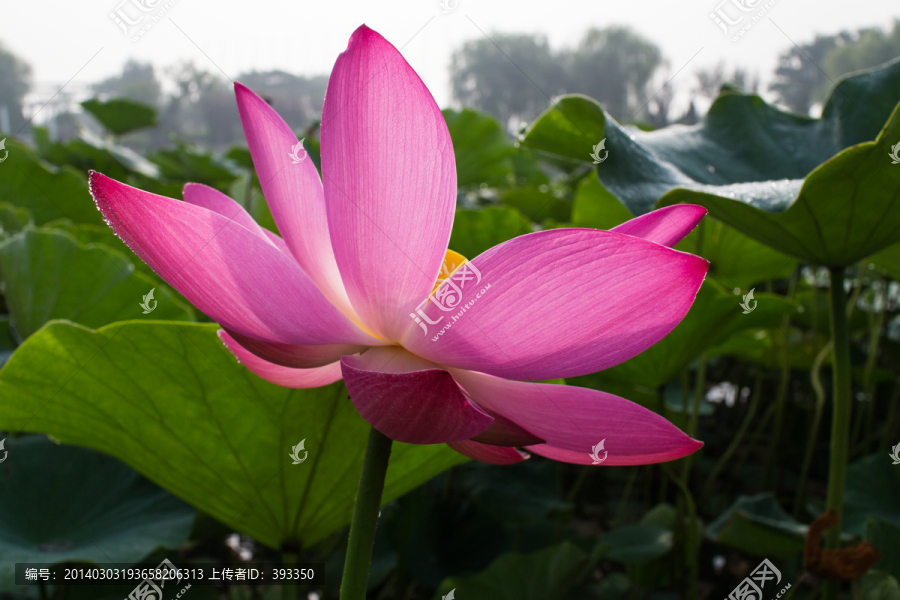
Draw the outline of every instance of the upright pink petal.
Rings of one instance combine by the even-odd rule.
[[[275,111],[262,99],[240,83],[235,83],[235,93],[242,123],[255,168],[272,215],[280,232],[298,263],[330,301],[349,315],[353,313],[336,264],[328,230],[322,185],[314,164],[308,157],[295,164],[291,156],[292,147],[299,142],[291,129]]]
[[[459,453],[484,463],[499,465],[507,465],[517,463],[526,460],[531,457],[527,453],[511,447],[489,445],[467,440],[454,442],[448,442],[449,446]]]
[[[142,191],[122,184],[95,172],[90,173],[90,188],[95,201],[115,233],[148,265],[201,311],[228,329],[256,339],[297,345],[336,344],[370,345],[382,343],[363,332],[329,302],[294,261],[271,244],[232,220],[207,209]]]
[[[227,348],[231,351],[240,363],[257,376],[279,386],[300,389],[319,387],[332,383],[342,378],[340,362],[335,362],[321,367],[300,369],[286,367],[265,361],[249,351],[239,344],[223,330],[219,330],[218,334]]]
[[[439,292],[422,310],[427,333],[420,327],[412,328],[402,340],[402,345],[414,353],[442,365],[475,370],[510,379],[537,380],[576,376],[597,372],[631,358],[665,337],[686,315],[704,278],[708,263],[701,258],[634,237],[605,231],[584,229],[556,229],[516,237],[487,251],[456,272],[451,282],[461,285],[461,300],[455,292],[441,299]]]
[[[375,428],[388,437],[405,443],[426,444],[441,443],[469,439],[485,430],[493,419],[475,406],[463,395],[450,373],[395,346],[370,349],[360,356],[345,356],[341,360],[344,379],[351,398],[360,415]]]
[[[511,381],[470,371],[451,369],[453,376],[473,401],[488,413],[502,415],[532,433],[546,440],[546,444],[530,445],[525,448],[543,456],[552,451],[554,459],[592,465],[590,457],[593,447],[604,440],[603,464],[612,465],[648,464],[681,458],[699,449],[702,443],[692,439],[661,416],[630,401],[604,392],[572,386]]]
[[[228,336],[236,343],[241,345],[245,350],[270,363],[296,369],[307,369],[327,365],[335,362],[345,355],[357,354],[366,350],[367,346],[339,344],[304,346],[274,343],[259,340],[225,329]]]
[[[672,247],[684,238],[700,221],[708,211],[701,206],[682,204],[658,209],[630,220],[610,230],[617,233],[621,233],[655,242],[667,246]]]
[[[346,51],[340,55],[330,77],[323,110],[322,131],[322,169],[329,228],[337,262],[353,307],[367,326],[386,339],[396,341],[413,324],[408,314],[432,290],[446,251],[452,225],[456,196],[456,170],[452,144],[444,118],[426,87],[399,52],[381,36],[363,25],[353,33]]]

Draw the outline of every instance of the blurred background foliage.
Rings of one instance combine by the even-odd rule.
[[[200,588],[189,592],[198,598],[336,598],[366,424],[347,405],[341,383],[316,391],[281,390],[246,373],[217,342],[214,326],[152,272],[106,227],[88,195],[86,173],[90,168],[148,191],[179,199],[185,182],[205,183],[232,196],[263,226],[276,232],[243,138],[231,87],[225,80],[188,62],[159,72],[150,65],[128,61],[120,75],[92,85],[92,97],[37,123],[26,121],[29,67],[0,47],[0,130],[10,157],[0,168],[0,361],[0,425],[10,459],[0,465],[0,598],[122,598],[132,587],[24,588],[12,585],[10,566],[16,562],[120,562],[168,558],[177,564],[251,559],[278,564],[298,559],[326,563],[326,584],[309,589]],[[710,272],[689,315],[662,343],[614,369],[557,383],[604,389],[658,412],[706,444],[697,455],[673,464],[614,468],[580,467],[539,458],[504,468],[469,462],[444,447],[395,446],[369,580],[371,598],[438,599],[454,590],[459,600],[534,599],[692,599],[725,597],[765,557],[776,563],[795,598],[817,598],[822,581],[804,570],[801,555],[809,523],[824,510],[828,467],[832,356],[829,338],[828,270],[818,261],[786,254],[725,222],[709,216],[678,248],[710,259]],[[759,99],[759,74],[719,66],[692,74],[688,109],[673,115],[669,64],[655,45],[626,28],[590,30],[570,49],[554,50],[541,36],[501,34],[466,44],[454,53],[450,75],[456,106],[444,110],[457,158],[459,203],[449,246],[470,258],[514,236],[555,227],[612,228],[639,213],[621,181],[614,161],[595,167],[574,139],[556,130],[550,99],[562,93],[582,93],[600,103],[570,98],[565,108],[591,142],[620,129],[667,158],[665,142],[636,134],[678,123],[708,125],[718,114],[734,120],[746,106],[775,111]],[[841,589],[845,598],[900,600],[900,467],[892,467],[887,453],[900,436],[900,251],[897,243],[845,266],[854,398],[843,541],[871,540],[883,556],[873,570]],[[900,22],[889,31],[870,29],[821,36],[783,53],[770,88],[782,109],[818,118],[840,76],[888,62],[900,55]],[[244,73],[236,78],[265,97],[297,133],[318,167],[318,125],[327,79],[274,71]],[[321,459],[302,472],[273,464],[281,434],[295,444],[302,436]],[[685,162],[678,166],[706,187],[776,178],[715,173]],[[820,162],[817,152],[850,153],[842,145],[797,153],[801,180]],[[161,310],[133,325],[140,298],[153,287]],[[752,287],[759,309],[745,316],[737,305]],[[244,446],[247,426],[272,443]],[[900,96],[866,82],[892,108]],[[280,475],[288,482],[280,490],[268,484]],[[865,142],[877,135],[857,122]],[[885,67],[896,88],[897,66]]]

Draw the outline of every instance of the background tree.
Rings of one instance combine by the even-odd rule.
[[[153,67],[150,63],[142,63],[129,59],[125,64],[121,75],[111,77],[91,86],[93,93],[100,96],[106,96],[110,98],[126,98],[152,106],[158,106],[161,100],[161,86]]]
[[[830,84],[828,77],[820,68],[827,53],[837,47],[840,37],[847,34],[843,33],[836,35],[817,35],[814,42],[791,47],[787,52],[780,55],[773,82],[769,85],[769,89],[777,94],[781,102],[794,112],[807,114],[814,103],[823,99]]]
[[[838,78],[852,72],[877,66],[900,56],[900,23],[896,19],[890,32],[877,28],[867,28],[851,32],[846,31],[833,35],[817,35],[813,42],[800,45],[799,49],[795,46],[780,56],[774,82],[768,88],[777,93],[781,102],[795,112],[807,114],[814,104],[824,102]]]
[[[709,99],[714,99],[718,96],[723,84],[729,84],[748,93],[758,93],[759,85],[759,76],[739,67],[735,68],[729,76],[723,62],[719,62],[715,67],[699,70],[694,73],[697,83],[694,92]]]
[[[623,121],[634,117],[656,90],[648,91],[648,85],[654,73],[663,63],[661,52],[657,46],[624,27],[589,30],[574,49],[553,52],[543,36],[523,34],[491,34],[493,42],[485,38],[469,42],[453,54],[451,61],[451,80],[454,99],[462,105],[492,114],[514,131],[519,121],[531,121],[549,105],[548,97],[564,93],[583,93],[597,99],[616,118]]]
[[[261,72],[255,71],[241,74],[238,79],[253,90],[265,96],[267,100],[279,113],[294,131],[304,129],[312,122],[321,118],[321,113],[328,81],[328,75],[305,77],[277,70]]]
[[[613,117],[620,121],[630,120],[657,90],[647,90],[648,84],[657,68],[663,66],[662,54],[657,46],[625,27],[611,27],[603,29],[590,29],[570,56],[566,92],[583,93],[598,100]]]
[[[496,44],[487,39],[480,39],[466,43],[451,56],[451,81],[453,97],[464,106],[473,108],[492,114],[505,124],[516,128],[515,121],[530,121],[544,110],[549,104],[548,98],[563,92],[565,88],[565,75],[543,36],[523,34],[495,34],[490,35]]]
[[[878,28],[861,29],[851,36],[846,36],[840,39],[838,45],[826,54],[822,66],[826,73],[835,78],[845,74],[879,65],[889,61],[900,55],[900,21],[895,20],[890,33]]]
[[[23,98],[30,88],[31,80],[31,67],[13,54],[0,45],[0,111],[5,111],[9,119],[9,131],[3,133],[13,133],[19,130],[25,123],[23,112]]]

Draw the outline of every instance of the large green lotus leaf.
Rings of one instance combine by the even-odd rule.
[[[814,289],[806,288],[795,292],[794,300],[800,305],[800,311],[792,316],[792,322],[804,329],[823,334],[830,338],[830,301],[828,289]],[[851,333],[864,332],[868,331],[870,327],[869,318],[865,311],[855,308],[848,319],[848,328]]]
[[[531,125],[521,142],[551,157],[590,164],[592,147],[605,138],[605,149],[610,153],[596,168],[602,183],[636,215],[648,213],[660,197],[676,187],[708,187],[725,197],[745,191],[747,196],[770,209],[786,205],[793,197],[789,192],[798,185],[778,184],[772,187],[773,181],[802,179],[819,165],[849,146],[874,140],[900,99],[900,61],[894,61],[882,67],[850,76],[840,81],[825,106],[820,120],[787,113],[765,103],[759,96],[728,93],[720,95],[700,123],[692,126],[677,125],[650,132],[622,127],[606,114],[596,101],[581,95],[563,96]],[[749,189],[716,187],[750,182],[767,182],[764,186]]]
[[[608,560],[622,563],[627,565],[644,563],[658,558],[669,552],[673,546],[673,534],[670,528],[651,524],[642,523],[623,526],[600,535],[597,539],[597,554]]]
[[[714,282],[704,281],[690,310],[680,324],[665,338],[639,355],[601,373],[601,380],[611,379],[656,388],[668,382],[693,360],[709,348],[723,342],[733,333],[746,329],[775,327],[780,325],[783,316],[797,311],[795,305],[781,296],[763,293],[755,295],[756,308],[745,316],[740,306],[741,297],[727,292]]]
[[[888,247],[874,255],[869,257],[869,261],[873,263],[887,272],[889,276],[896,280],[900,280],[900,243]]]
[[[132,251],[113,231],[108,225],[76,224],[67,219],[58,219],[44,224],[43,229],[55,229],[64,231],[70,234],[83,245],[92,244],[101,244],[124,255],[131,260],[136,272],[141,273],[158,282],[159,278],[152,268],[141,260],[137,259]],[[177,291],[167,286],[162,286],[166,292],[173,295],[176,300],[176,304],[180,303],[186,308],[191,309],[191,313],[197,316],[199,320],[203,320],[200,313]],[[271,214],[268,218],[271,222]]]
[[[880,519],[869,519],[866,524],[865,539],[873,544],[882,556],[879,562],[873,565],[873,569],[884,571],[900,579],[900,526]]]
[[[4,236],[14,234],[20,231],[26,227],[34,225],[33,219],[29,210],[14,205],[7,202],[0,202],[0,236]]]
[[[716,542],[731,546],[752,554],[765,557],[788,558],[802,551],[805,538],[808,528],[794,519],[782,509],[775,498],[769,492],[753,496],[741,496],[706,529],[706,534]]]
[[[144,296],[154,289],[155,308],[152,313],[154,319],[185,321],[193,320],[191,308],[177,301],[170,290],[158,279],[136,272],[131,262],[120,253],[99,245],[82,245],[66,233],[55,229],[25,229],[0,243],[0,276],[13,326],[22,338],[30,336],[50,319],[69,319],[90,327],[105,325],[117,320],[126,320],[139,317],[143,312],[141,305]]]
[[[770,369],[778,369],[782,367],[783,338],[780,330],[759,329],[739,332],[731,336],[724,342],[711,349],[708,353],[709,357],[726,355],[738,357]],[[793,369],[809,370],[818,354],[828,341],[828,337],[821,334],[807,334],[795,328],[791,328],[788,333],[788,366]],[[831,353],[823,360],[823,365],[831,365]]]
[[[745,183],[719,187],[703,186],[692,189],[675,189],[660,199],[657,206],[687,203],[704,205],[715,218],[777,250],[814,263],[831,267],[847,266],[888,247],[900,240],[900,171],[890,162],[891,142],[900,139],[900,105],[876,139],[844,150],[815,169],[798,188],[799,181]]]
[[[632,213],[600,183],[595,171],[592,171],[578,186],[572,208],[571,220],[573,227],[593,228],[604,230],[609,230],[633,218]]]
[[[0,429],[45,432],[67,443],[91,447],[119,458],[161,486],[229,526],[275,548],[307,547],[349,523],[370,427],[358,414],[341,383],[309,390],[286,389],[266,382],[241,367],[216,336],[217,325],[131,321],[114,324],[94,331],[68,322],[51,322],[21,345],[0,373]],[[449,467],[468,460],[445,445],[418,446],[394,442],[383,500],[396,498]],[[302,441],[304,461],[293,465],[289,453]]]
[[[7,138],[5,144],[8,155],[0,167],[0,200],[29,210],[38,226],[53,219],[68,218],[75,222],[102,224],[102,218],[89,193],[85,175],[68,166],[57,168],[44,162],[30,149],[12,138]]]
[[[513,238],[532,232],[532,225],[520,212],[512,208],[500,207],[485,207],[479,210],[465,209],[457,210],[455,216],[449,244],[449,248],[461,254],[467,258],[472,259],[494,246]]]
[[[115,134],[122,134],[142,128],[156,126],[156,111],[153,107],[131,100],[123,98],[115,98],[105,101],[94,98],[81,103],[82,107],[96,118],[106,129]]]
[[[543,113],[529,126],[521,140],[522,144],[552,157],[560,157],[567,160],[583,162],[593,162],[591,155],[594,146],[607,136],[608,125],[614,125],[615,121],[608,116],[597,101],[580,94],[559,96],[554,104]],[[613,160],[612,152],[606,160]],[[609,150],[609,143],[605,148]]]
[[[440,585],[434,599],[438,600],[455,590],[453,597],[468,600],[549,600],[563,597],[566,590],[574,584],[575,576],[588,564],[588,556],[580,549],[569,541],[529,554],[508,553],[500,556],[483,571],[475,575],[449,578]]]
[[[675,249],[699,255],[710,261],[708,276],[720,283],[727,289],[735,289],[748,290],[753,284],[788,277],[797,264],[795,259],[770,248],[735,229],[707,215],[686,238],[676,245]]]
[[[859,535],[864,535],[867,518],[877,518],[900,527],[900,468],[894,466],[887,452],[881,452],[858,460],[849,466],[845,490],[843,530]]]
[[[569,222],[571,218],[572,202],[556,197],[552,193],[529,187],[520,187],[504,194],[502,200],[503,204],[514,207],[534,222],[541,223],[548,219],[560,222]]]
[[[877,570],[872,570],[865,574],[859,581],[858,594],[859,600],[900,600],[900,584],[895,577],[885,572]]]
[[[192,507],[158,487],[116,459],[88,449],[54,443],[43,436],[26,436],[18,438],[7,438],[5,446],[8,454],[0,471],[0,590],[14,590],[14,565],[18,562],[54,563],[68,561],[77,561],[130,563],[140,561],[157,547],[177,548],[187,540],[196,514]]]
[[[515,150],[510,143],[501,126],[493,117],[470,109],[457,110],[447,109],[442,111],[452,140],[457,170],[457,186],[461,188],[476,187],[483,183],[495,187],[508,183],[508,179],[513,173],[513,164],[511,157]]]
[[[94,153],[106,156],[120,165],[129,173],[138,173],[149,178],[158,178],[160,175],[158,167],[142,156],[129,148],[100,138],[87,130],[81,133],[79,137],[69,141],[69,148],[73,151],[79,151],[87,153]]]
[[[211,153],[183,142],[178,142],[175,148],[158,150],[148,157],[150,161],[159,167],[162,177],[172,182],[180,182],[172,189],[167,191],[151,190],[174,199],[180,197],[183,182],[201,183],[215,188],[226,194],[232,182],[242,174],[236,164],[226,159],[222,159]],[[141,182],[140,189],[150,189]]]
[[[787,277],[798,261],[774,250],[708,216],[684,239],[674,247],[679,250],[699,255],[710,261],[708,277],[714,279],[729,289],[733,288],[748,289],[753,283]],[[572,226],[609,230],[634,217],[628,209],[601,184],[593,170],[579,185],[572,208]]]
[[[132,260],[135,270],[143,273],[151,277],[157,277],[152,268],[142,261],[134,259],[134,253],[114,232],[108,225],[77,224],[68,219],[57,219],[48,222],[42,226],[42,230],[54,229],[66,232],[77,240],[81,245],[96,244],[101,244],[122,254]]]
[[[138,173],[150,178],[157,178],[159,174],[158,167],[139,154],[128,148],[103,139],[88,130],[81,131],[78,136],[64,143],[52,141],[46,128],[36,127],[34,134],[35,143],[42,157],[55,165],[69,165],[83,172],[95,170],[115,179],[124,180],[132,173]]]

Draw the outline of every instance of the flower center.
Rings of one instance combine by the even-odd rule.
[[[452,250],[448,249],[445,254],[438,277],[433,287],[431,294],[432,295],[445,280],[457,269],[469,261],[464,256]]]

